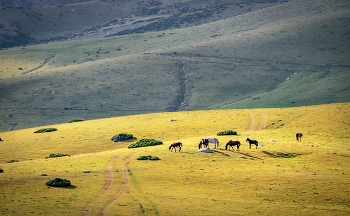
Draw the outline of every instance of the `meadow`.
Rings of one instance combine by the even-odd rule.
[[[349,137],[350,103],[336,103],[330,104],[284,108],[236,109],[168,112],[117,117],[46,126],[6,132],[1,132],[0,167],[4,172],[0,174],[1,188],[0,211],[2,215],[129,215],[285,215],[348,215],[350,211],[349,162],[350,158]],[[137,139],[150,138],[162,141],[163,145],[132,149],[126,148],[136,140],[125,142],[113,142],[110,138],[119,133],[131,133]],[[216,137],[220,140],[220,147],[214,150],[214,144],[209,145],[213,152],[209,153],[198,152],[198,144],[201,138]],[[45,182],[54,178],[69,179],[73,185],[67,188],[47,187]],[[241,142],[240,152],[225,149],[225,143],[230,140],[237,140]],[[182,151],[172,152],[167,149],[174,142],[183,142]],[[217,136],[215,133],[229,129],[237,131],[239,135]],[[254,146],[250,149],[246,141],[248,137],[259,141],[258,149]],[[136,160],[137,156],[158,156],[158,161]],[[33,133],[42,127],[58,129],[48,133]],[[63,153],[71,156],[53,158],[45,158],[52,153]],[[296,132],[304,133],[301,142],[296,142]],[[15,159],[19,162],[6,163]],[[82,172],[87,170],[91,173]]]

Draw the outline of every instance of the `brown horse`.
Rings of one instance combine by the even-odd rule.
[[[239,153],[239,146],[242,144],[238,141],[234,141],[230,140],[226,145],[225,150],[230,150],[230,148],[231,146],[233,150],[233,146],[237,146],[237,150]]]
[[[198,146],[200,150],[202,147],[203,144],[205,148],[208,148],[209,144],[209,140],[207,139],[202,139],[199,144]]]
[[[301,142],[301,137],[304,136],[300,133],[296,133],[296,140]],[[300,139],[299,140],[299,138],[300,138]]]
[[[177,142],[175,143],[174,143],[169,146],[169,150],[173,151],[172,150],[172,148],[173,150],[174,148],[176,153],[176,149],[178,146],[180,152],[181,150],[182,143],[181,142]]]

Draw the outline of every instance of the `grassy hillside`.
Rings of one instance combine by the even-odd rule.
[[[212,16],[210,22],[184,23],[177,27],[158,31],[154,24],[145,29],[135,29],[131,34],[81,40],[73,40],[0,50],[0,87],[1,131],[5,131],[68,122],[72,119],[79,118],[87,120],[118,116],[169,111],[239,108],[289,107],[349,101],[349,72],[348,1],[305,1],[304,0],[276,4],[272,7],[259,8],[248,10],[247,6],[253,6],[257,4],[227,4],[211,7],[216,17]],[[135,16],[139,21],[154,15]],[[163,15],[161,23],[175,16]],[[229,11],[245,11],[238,15]],[[186,15],[195,14],[196,11],[189,11]],[[135,33],[142,30],[146,33]]]
[[[238,109],[174,112],[138,115],[46,126],[57,128],[57,131],[42,134],[33,132],[42,127],[0,133],[1,140],[0,158],[1,198],[1,215],[47,214],[54,215],[68,214],[73,215],[107,215],[117,212],[121,215],[210,215],[214,214],[227,215],[277,214],[286,215],[346,215],[350,213],[349,198],[350,189],[348,181],[350,148],[345,144],[349,143],[350,103],[335,104],[288,108]],[[137,139],[150,138],[162,141],[164,145],[131,149],[125,148],[133,142],[112,142],[111,137],[121,132],[133,134]],[[214,153],[202,153],[197,151],[199,140],[206,137],[217,137],[220,142],[219,148],[214,150],[214,144],[209,144]],[[49,187],[45,185],[47,181],[57,177],[70,180],[73,186],[66,188]],[[239,152],[224,150],[227,140],[239,140],[242,144]],[[170,152],[167,147],[174,142],[183,142],[182,152]],[[238,131],[238,136],[216,136],[216,132],[230,129]],[[144,161],[135,159],[144,155],[158,156],[160,161]],[[248,137],[259,141],[258,149],[254,146],[250,149],[246,141]],[[66,153],[71,157],[45,158],[52,153]],[[304,133],[301,142],[296,142],[295,137],[296,132]],[[6,163],[11,160],[18,160],[18,162]],[[178,121],[169,122],[170,118]],[[83,173],[85,169],[91,173]]]

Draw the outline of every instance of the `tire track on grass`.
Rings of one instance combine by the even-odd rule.
[[[102,199],[105,195],[111,191],[111,188],[114,182],[113,173],[113,165],[123,154],[117,156],[112,158],[107,165],[107,178],[106,185],[104,189],[101,194],[86,206],[84,210],[83,215],[86,216],[93,214],[92,210],[94,206],[98,203],[98,201]],[[111,204],[121,196],[125,191],[127,187],[129,182],[129,178],[128,174],[127,165],[134,154],[133,154],[128,157],[122,167],[122,184],[117,194],[111,199],[104,204],[100,213],[102,215],[106,215]]]
[[[131,159],[136,153],[133,154],[126,158],[125,162],[122,167],[122,184],[119,189],[119,190],[116,195],[102,206],[101,215],[105,216],[106,215],[107,215],[109,209],[112,205],[126,190],[129,183],[129,176],[127,166],[129,163]]]
[[[264,113],[260,110],[256,110],[259,114],[259,121],[257,121],[256,114],[251,111],[249,111],[249,117],[248,126],[246,132],[247,133],[252,133],[251,135],[257,134],[258,133],[264,130],[266,126],[267,120],[267,119]],[[256,126],[258,128],[255,130]],[[258,126],[255,125],[259,124],[258,125]],[[255,131],[255,132],[252,131],[256,130]]]

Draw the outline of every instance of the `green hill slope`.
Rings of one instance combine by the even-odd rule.
[[[305,1],[301,0],[281,4],[237,15],[205,24],[201,23],[185,28],[176,28],[165,30],[84,40],[74,40],[1,50],[0,87],[1,131],[67,122],[73,118],[92,119],[123,115],[182,110],[299,106],[349,101],[349,64],[349,3],[345,1]],[[227,8],[236,6],[231,4]]]

